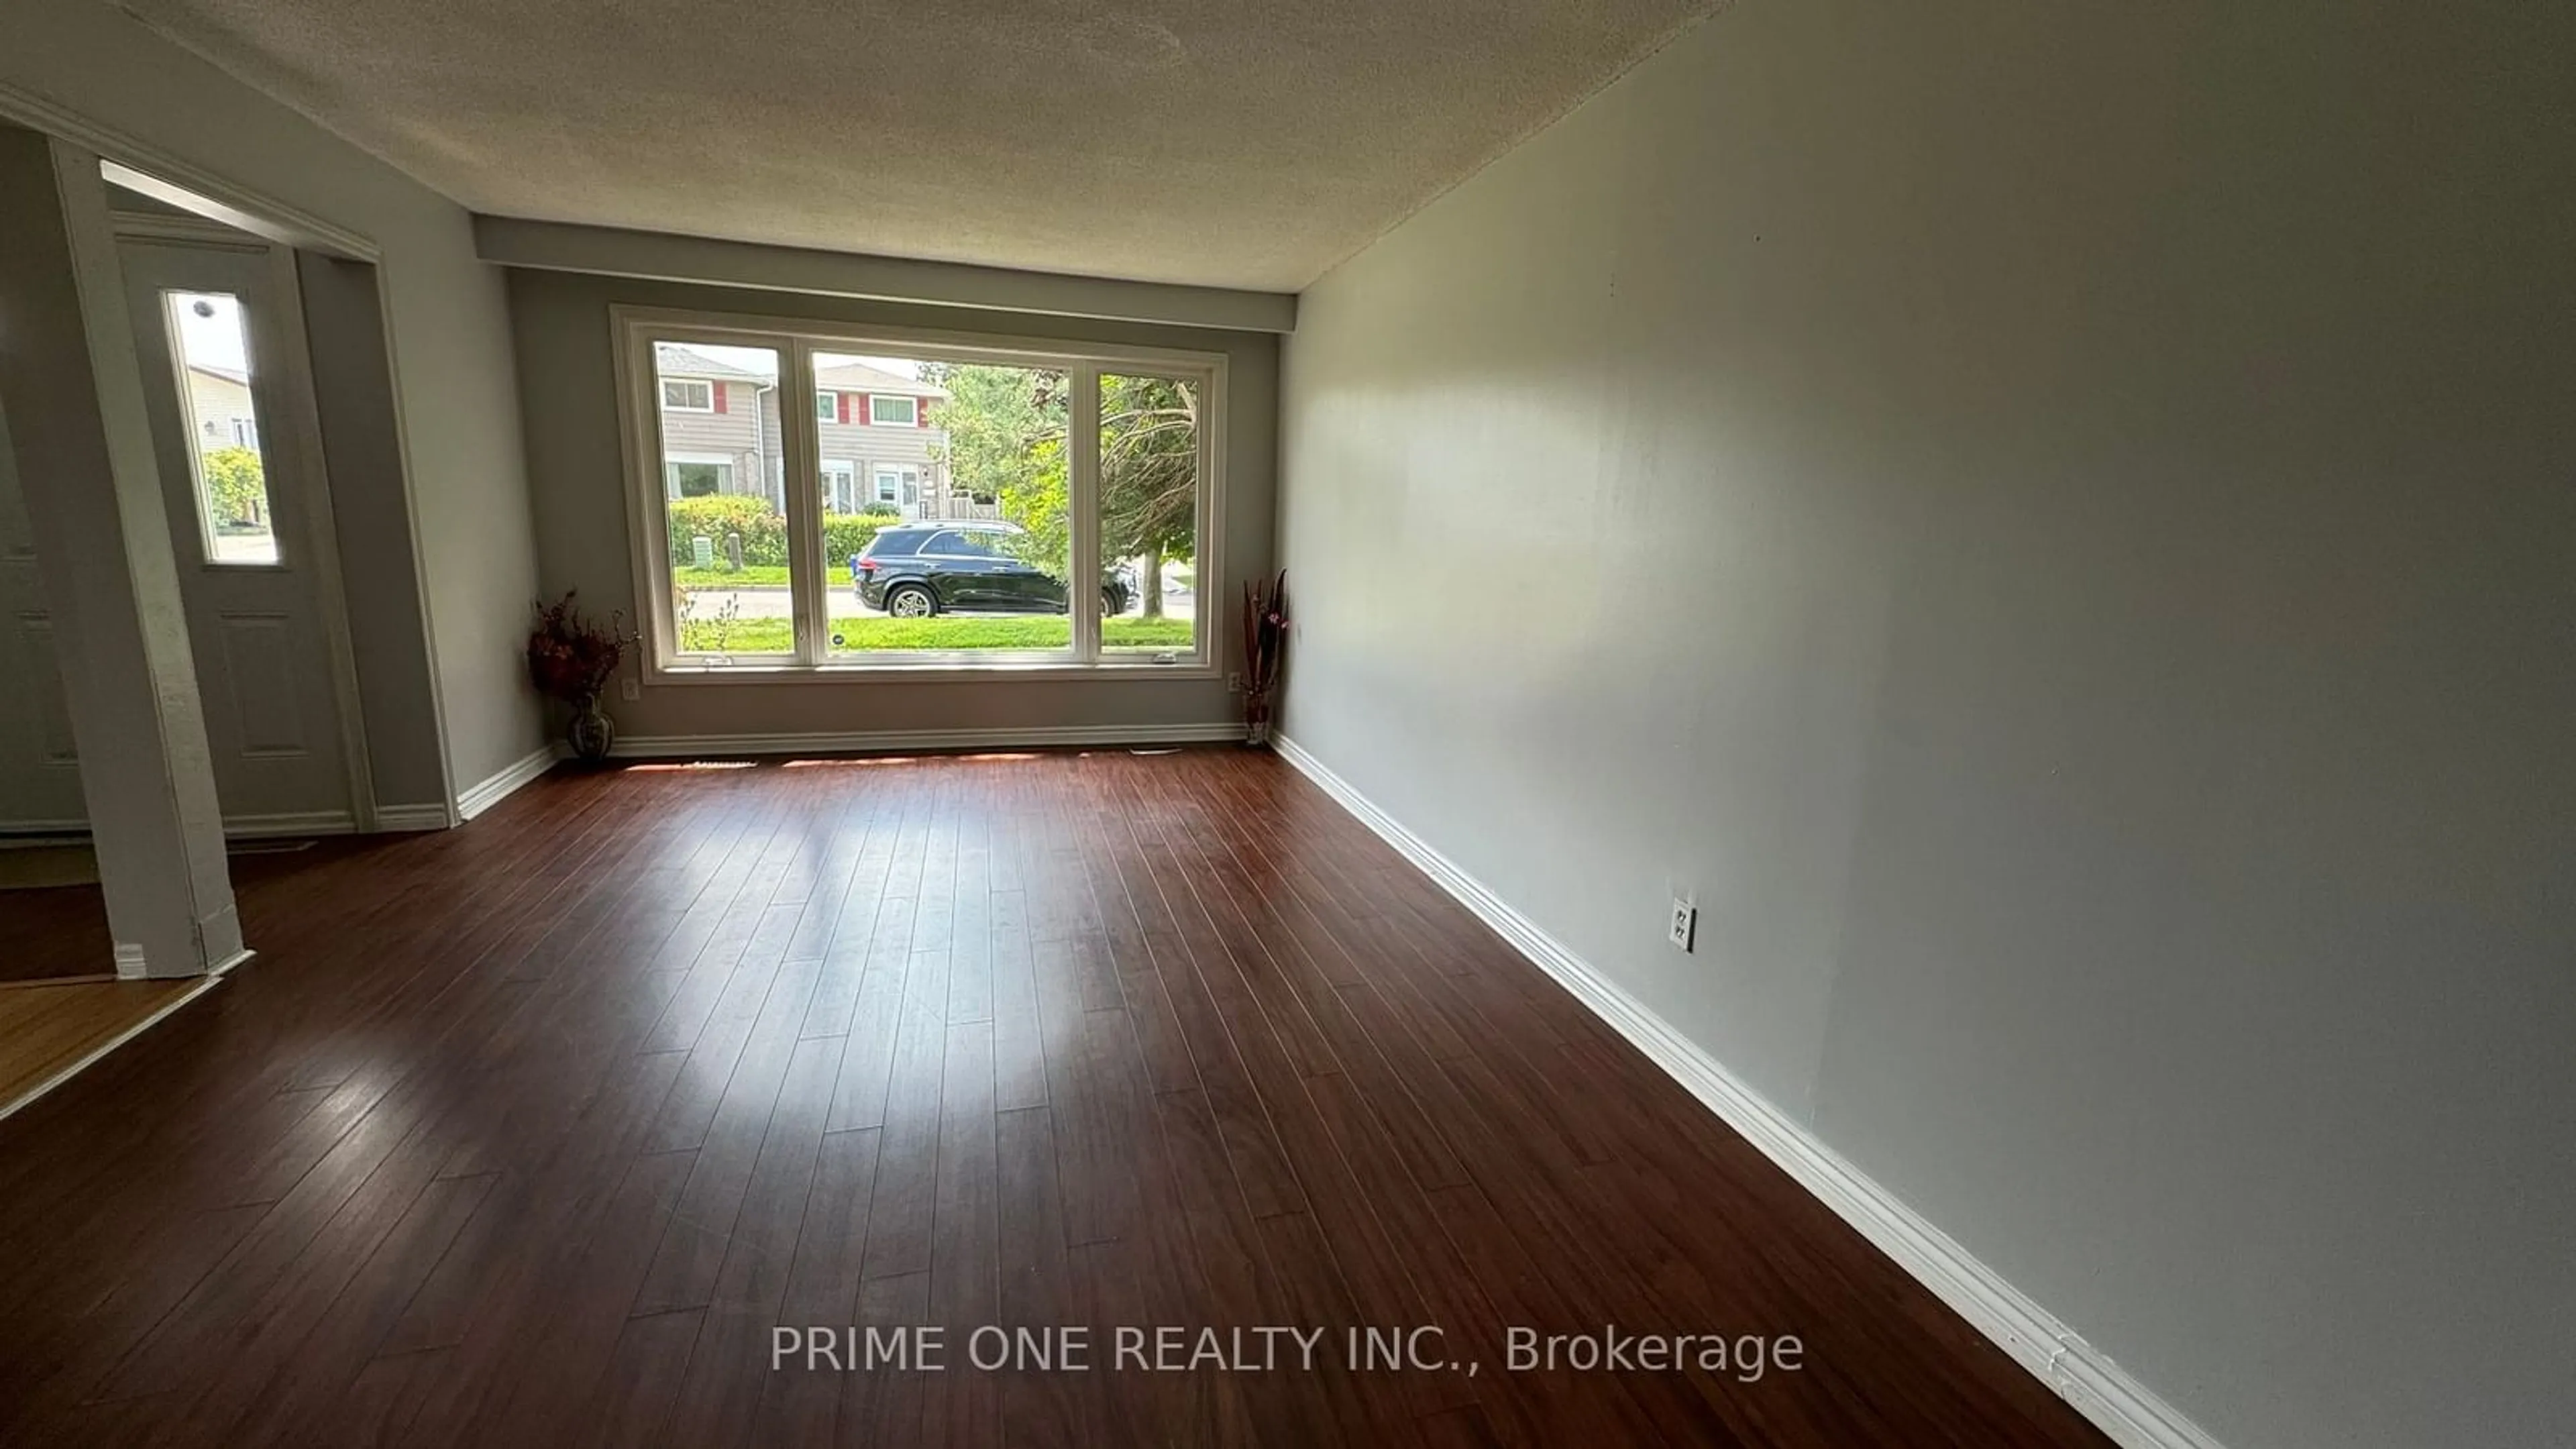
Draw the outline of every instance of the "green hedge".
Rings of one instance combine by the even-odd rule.
[[[709,538],[713,546],[714,560],[720,567],[727,559],[726,537],[730,534],[741,534],[745,564],[786,565],[784,520],[761,497],[745,495],[712,495],[671,500],[667,503],[669,546],[673,566],[687,566],[694,561],[693,540],[700,535]]]
[[[846,579],[850,559],[864,550],[882,528],[900,521],[899,516],[826,514],[822,518],[824,541],[824,556],[828,580]]]
[[[670,500],[667,505],[670,558],[675,569],[694,564],[694,539],[703,535],[711,540],[716,567],[722,568],[728,556],[725,540],[730,533],[741,535],[743,564],[753,566],[785,567],[788,561],[786,521],[761,497],[745,495],[715,495]],[[900,520],[892,516],[825,514],[822,519],[827,570],[835,580],[846,572],[849,558],[863,550],[881,528]]]

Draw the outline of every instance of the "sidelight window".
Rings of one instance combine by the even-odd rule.
[[[240,300],[231,294],[170,291],[162,293],[166,322],[181,372],[181,401],[189,419],[192,481],[207,564],[216,566],[278,564],[279,559],[258,429],[254,369]]]

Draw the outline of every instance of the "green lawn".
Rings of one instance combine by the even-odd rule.
[[[832,631],[842,639],[836,651],[981,650],[1041,650],[1066,648],[1070,639],[1070,620],[1062,615],[985,616],[947,615],[929,618],[847,617],[832,620]],[[685,652],[786,653],[792,649],[789,620],[772,618],[737,621],[724,633],[712,622],[694,621],[684,626],[681,647]],[[1191,621],[1184,619],[1111,618],[1102,621],[1103,645],[1108,648],[1186,650],[1192,643]]]
[[[692,566],[676,567],[673,571],[674,583],[689,588],[719,588],[765,586],[784,587],[790,582],[786,565],[747,565],[739,570],[726,570],[720,567],[699,568]]]

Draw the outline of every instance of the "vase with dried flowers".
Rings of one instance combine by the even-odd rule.
[[[622,611],[615,611],[605,626],[584,617],[576,606],[574,592],[567,592],[560,600],[536,604],[535,621],[526,649],[531,681],[540,692],[567,705],[573,711],[565,736],[576,758],[593,765],[605,759],[614,740],[614,725],[601,707],[601,695],[629,649],[637,644],[640,637],[624,628]]]
[[[1271,730],[1272,695],[1284,664],[1290,628],[1285,595],[1285,571],[1264,586],[1246,582],[1243,601],[1244,683],[1247,745],[1267,745]]]

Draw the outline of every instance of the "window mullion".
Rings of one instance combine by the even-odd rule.
[[[636,562],[637,612],[656,672],[671,668],[680,652],[680,625],[674,609],[670,532],[667,508],[671,493],[671,466],[660,404],[664,396],[652,342],[645,330],[629,323],[620,338],[620,362],[631,415],[623,419],[629,434],[627,445],[637,476],[629,479],[630,503],[640,500],[641,508],[630,512],[639,546]]]
[[[1219,621],[1230,616],[1230,601],[1224,590],[1221,486],[1228,373],[1220,362],[1195,379],[1200,390],[1198,398],[1194,557],[1193,652],[1205,664],[1221,664],[1227,647],[1218,631]]]
[[[1100,657],[1100,607],[1101,579],[1099,499],[1101,370],[1096,364],[1080,363],[1069,369],[1070,396],[1068,410],[1068,499],[1070,550],[1067,596],[1073,658],[1081,663],[1095,663]]]
[[[819,426],[814,402],[790,406],[789,399],[812,399],[817,395],[810,342],[795,337],[781,349],[785,375],[781,380],[782,502],[787,532],[795,656],[802,665],[820,664],[827,657],[829,580],[824,561],[820,514]]]

